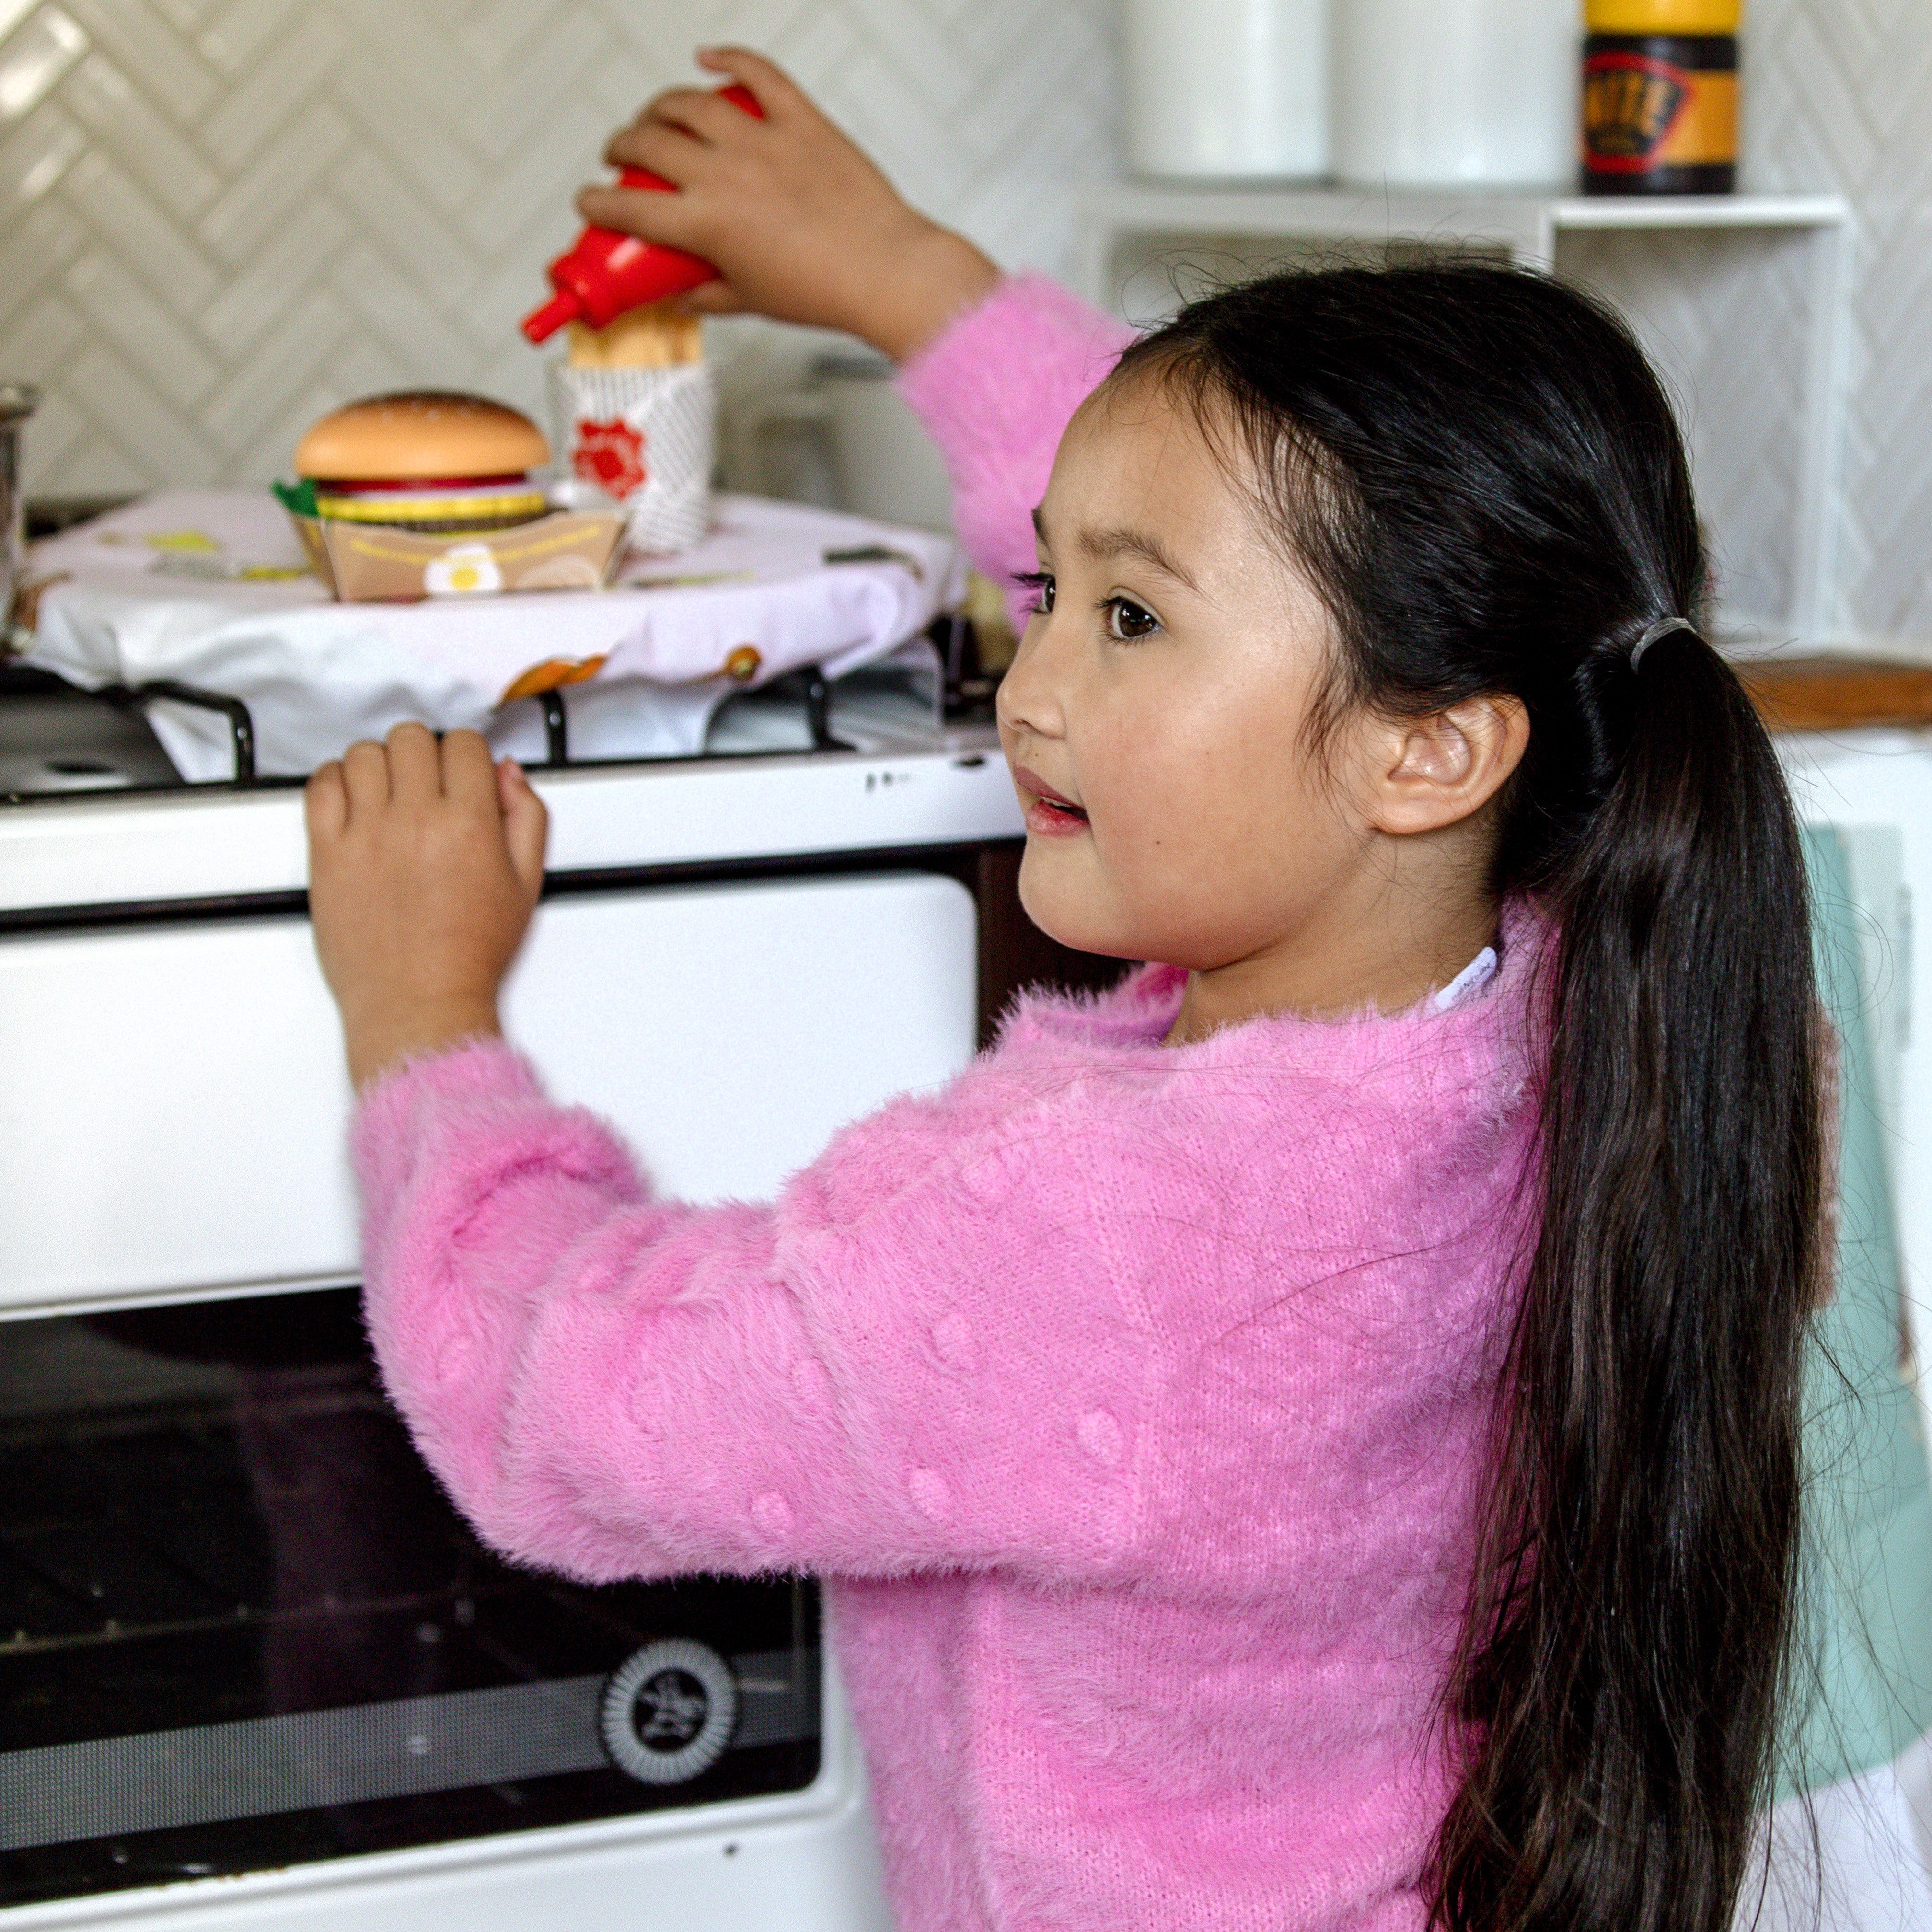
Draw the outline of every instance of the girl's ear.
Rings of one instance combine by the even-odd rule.
[[[1528,743],[1529,727],[1526,706],[1514,696],[1490,694],[1420,718],[1394,721],[1388,728],[1369,818],[1374,829],[1397,836],[1436,831],[1466,819],[1487,803],[1516,770]]]

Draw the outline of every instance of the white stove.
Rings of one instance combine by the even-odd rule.
[[[808,1580],[713,1580],[590,1590],[508,1570],[470,1538],[410,1454],[362,1348],[340,1040],[306,925],[302,794],[295,784],[180,785],[136,725],[29,683],[0,697],[0,784],[36,786],[0,799],[0,1904],[4,1924],[394,1932],[621,1922],[650,1932],[752,1924],[796,1932],[888,1932],[857,1750],[820,1645],[818,1591]],[[964,1065],[983,1033],[986,961],[1018,962],[1011,884],[1023,826],[992,729],[940,716],[930,678],[899,662],[814,694],[774,690],[728,706],[702,758],[534,770],[551,815],[550,884],[506,994],[506,1024],[559,1096],[614,1118],[664,1191],[694,1198],[766,1196],[842,1123]]]

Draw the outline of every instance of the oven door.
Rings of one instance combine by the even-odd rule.
[[[821,1702],[817,1591],[802,1579],[698,1579],[590,1588],[506,1564],[480,1545],[442,1496],[381,1391],[352,1288],[0,1324],[0,1900],[10,1905],[736,1801],[807,1792],[820,1774]]]
[[[36,1311],[357,1279],[356,1213],[344,1137],[350,1102],[338,1022],[302,918],[267,916],[0,938],[0,1310]],[[561,895],[544,902],[506,990],[506,1024],[560,1099],[588,1106],[616,1122],[662,1191],[691,1199],[766,1198],[839,1126],[900,1091],[940,1083],[970,1059],[976,1042],[976,922],[973,897],[952,878],[913,872]]]
[[[820,1651],[817,1586],[789,1577],[584,1588],[500,1563],[451,1511],[383,1398],[363,1343],[339,1033],[302,920],[263,915],[0,938],[0,1898],[9,1926],[122,1922],[380,1932],[632,1923],[646,1932],[764,1923],[799,1932],[874,1932],[886,1925],[857,1757]],[[976,924],[972,897],[950,878],[881,874],[560,895],[544,903],[506,993],[506,1021],[556,1096],[613,1118],[661,1189],[694,1199],[767,1196],[847,1120],[958,1071],[975,1046]]]

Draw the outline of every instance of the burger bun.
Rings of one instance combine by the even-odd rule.
[[[298,476],[314,480],[369,482],[518,476],[549,461],[548,442],[534,423],[518,411],[486,398],[455,392],[426,391],[383,394],[350,404],[317,422],[303,436],[296,451],[295,466]]]

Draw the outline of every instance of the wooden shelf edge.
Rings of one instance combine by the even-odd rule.
[[[1733,667],[1772,731],[1782,733],[1885,727],[1905,728],[1932,726],[1932,667],[1868,658],[1815,656],[1737,662]]]

